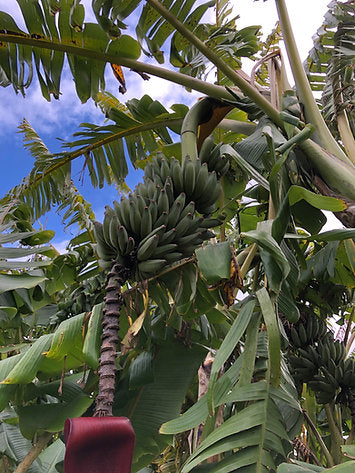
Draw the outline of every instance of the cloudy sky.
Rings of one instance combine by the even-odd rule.
[[[62,83],[62,94],[59,100],[48,102],[42,97],[36,79],[27,91],[26,98],[16,94],[11,87],[0,89],[0,101],[2,113],[0,115],[0,163],[3,171],[0,177],[0,190],[1,194],[18,183],[20,179],[28,173],[32,166],[32,159],[22,146],[22,137],[17,132],[17,128],[22,119],[26,118],[53,152],[60,151],[60,143],[56,138],[70,140],[71,134],[77,130],[80,123],[89,121],[98,124],[103,122],[103,117],[100,111],[90,102],[82,105],[77,98],[70,74],[65,74]],[[312,36],[321,25],[329,0],[286,0],[302,60],[306,58],[308,52],[312,46]],[[192,103],[200,94],[189,95],[183,88],[153,77],[148,81],[143,81],[134,74],[134,81],[128,89],[128,93],[118,98],[123,102],[133,97],[140,98],[143,94],[147,94],[163,103],[167,108],[174,103]],[[237,23],[238,28],[251,25],[262,25],[262,31],[266,35],[272,30],[277,20],[276,10],[273,1],[233,0],[234,11],[241,16]],[[98,220],[102,217],[104,205],[111,202],[118,195],[113,187],[102,192],[98,190],[93,191],[84,183],[84,187],[78,189],[91,201]],[[69,239],[71,235],[64,235],[59,229],[58,220],[52,214],[46,222],[41,222],[49,228],[57,230],[56,243],[63,247],[63,240]],[[0,10],[10,13],[17,19],[20,27],[22,26],[16,0],[0,0]],[[113,77],[111,72],[107,67],[107,90],[117,95],[118,91],[117,81]],[[86,21],[93,21],[92,13],[88,10]],[[90,5],[92,1],[86,0],[82,4]],[[134,170],[130,179],[135,180]]]

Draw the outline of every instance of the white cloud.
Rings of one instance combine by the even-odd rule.
[[[55,241],[51,242],[55,249],[61,254],[67,253],[67,247],[69,243],[69,240],[57,240],[59,241],[53,240]]]

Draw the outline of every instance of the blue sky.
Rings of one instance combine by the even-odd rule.
[[[24,116],[35,129],[52,152],[59,152],[61,146],[57,138],[70,140],[73,132],[77,131],[81,122],[103,123],[104,117],[91,101],[85,104],[81,104],[75,93],[73,82],[68,72],[63,75],[61,99],[47,102],[41,95],[36,79],[28,90],[25,99],[20,94],[16,95],[12,88],[0,88],[0,101],[2,113],[0,115],[0,164],[3,171],[0,176],[0,191],[1,195],[18,183],[32,168],[32,158],[22,145],[22,135],[17,133],[17,128]],[[168,108],[174,103],[193,103],[200,94],[189,94],[182,88],[153,77],[148,81],[143,81],[135,74],[128,72],[130,87],[124,96],[118,94],[118,83],[107,66],[106,71],[107,80],[106,89],[117,96],[123,102],[134,97],[139,98],[145,93],[160,101]],[[294,28],[296,38],[303,60],[312,46],[312,36],[321,24],[329,0],[288,0],[287,3]],[[269,33],[276,23],[276,12],[273,0],[267,2],[247,0],[234,1],[235,13],[241,14],[237,24],[238,29],[253,24],[261,24],[265,34]],[[84,179],[84,183],[78,182],[83,161],[80,157],[74,165],[73,177],[80,192],[92,203],[93,209],[98,219],[102,218],[105,205],[117,198],[117,192],[113,186],[102,190],[90,188],[88,175]],[[41,219],[41,224],[56,231],[54,245],[62,249],[66,242],[77,232],[75,228],[67,234],[63,233],[59,217],[53,213],[47,217]],[[17,2],[13,0],[0,0],[0,10],[6,11],[18,19]],[[131,170],[128,180],[129,185],[134,186],[140,175]],[[89,11],[86,21],[93,20]],[[82,4],[89,5],[91,1],[85,0]],[[246,70],[251,67],[246,64]]]

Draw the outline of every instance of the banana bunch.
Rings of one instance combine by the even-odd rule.
[[[340,382],[340,386],[345,389],[355,390],[355,363],[353,358],[349,358],[344,361],[343,366],[343,376]]]
[[[298,356],[295,354],[290,354],[288,358],[291,365],[291,371],[294,378],[296,382],[300,383],[307,382],[311,381],[318,372],[321,362],[320,356],[317,351],[312,345],[307,345],[304,349],[300,348],[297,350]]]
[[[328,333],[322,340],[318,342],[317,349],[318,352],[322,361],[323,366],[329,367],[329,363],[333,363],[337,366],[341,364],[341,362],[345,360],[346,351],[344,343],[338,341],[334,341],[332,333]]]
[[[296,348],[303,348],[308,345],[314,344],[314,342],[321,339],[325,335],[327,330],[325,322],[316,316],[310,316],[310,314],[304,322],[300,320],[297,324],[292,326],[290,330],[289,336],[289,340],[292,345]]]
[[[166,265],[192,255],[197,246],[215,235],[207,229],[220,225],[222,220],[206,216],[214,210],[221,188],[215,173],[209,173],[206,166],[197,161],[186,160],[183,166],[175,159],[168,160],[159,155],[146,168],[143,183],[138,184],[133,192],[126,197],[122,197],[120,202],[115,201],[113,208],[106,206],[103,224],[95,221],[94,228],[97,244],[97,253],[100,259],[100,265],[104,268],[109,268],[115,260],[133,272],[139,278],[147,278],[158,272]]]
[[[208,136],[203,143],[199,153],[199,158],[202,163],[206,163],[208,167],[209,172],[215,171],[219,177],[224,175],[229,170],[230,165],[228,157],[220,152],[221,146],[224,144],[222,143],[215,145],[214,140],[212,135]]]
[[[203,215],[211,214],[215,209],[215,204],[222,193],[222,188],[215,171],[210,172],[207,163],[202,163],[200,159],[193,160],[188,157],[184,159],[182,165],[176,158],[168,159],[161,155],[157,155],[153,159],[145,168],[145,175],[144,179],[145,183],[150,181],[154,184],[162,188],[168,185],[170,191],[175,199],[182,193],[185,193],[186,202],[194,202],[196,211]]]

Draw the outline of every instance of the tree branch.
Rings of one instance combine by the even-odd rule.
[[[35,443],[27,454],[12,473],[26,473],[29,468],[39,455],[41,452],[47,445],[54,434],[47,432],[38,438],[37,442]]]

